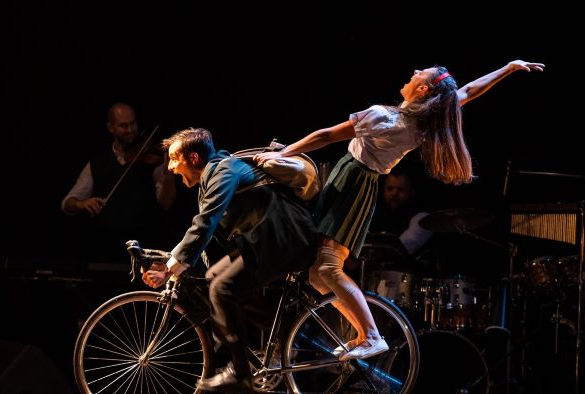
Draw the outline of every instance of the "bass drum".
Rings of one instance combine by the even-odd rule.
[[[417,379],[414,386],[413,393],[425,394],[432,393],[489,393],[491,382],[486,361],[476,346],[467,338],[453,331],[433,330],[424,330],[417,333],[420,350],[420,367]],[[408,357],[407,343],[398,346],[398,352],[393,362],[392,370],[398,370],[407,367]]]

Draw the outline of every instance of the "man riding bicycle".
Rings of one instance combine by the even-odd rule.
[[[201,128],[195,129],[190,128],[178,132],[163,141],[163,146],[168,149],[169,159],[168,170],[181,177],[188,188],[200,185],[198,202],[199,210],[181,241],[172,251],[164,271],[149,271],[143,274],[143,281],[154,289],[162,286],[172,275],[179,276],[185,269],[199,264],[201,254],[213,235],[229,253],[213,271],[213,278],[210,284],[211,317],[219,339],[231,354],[233,366],[212,377],[198,381],[198,389],[210,391],[252,391],[252,376],[245,350],[247,343],[241,304],[246,295],[255,289],[281,277],[288,272],[305,269],[315,261],[318,234],[308,211],[287,187],[277,183],[261,182],[268,177],[261,169],[238,158],[230,156],[226,151],[216,151],[209,131]]]

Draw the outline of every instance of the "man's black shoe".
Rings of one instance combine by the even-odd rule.
[[[254,393],[252,381],[251,377],[242,378],[238,379],[235,375],[235,371],[229,365],[221,372],[212,377],[205,379],[200,379],[197,384],[197,389],[200,390],[216,392],[233,392]]]

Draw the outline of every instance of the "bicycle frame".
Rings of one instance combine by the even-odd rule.
[[[286,367],[270,368],[266,366],[272,357],[276,344],[276,336],[280,328],[282,321],[284,312],[286,308],[285,303],[289,296],[295,283],[303,283],[296,281],[300,273],[289,273],[286,278],[282,294],[280,298],[275,316],[269,336],[266,349],[262,360],[255,356],[253,352],[248,347],[248,354],[252,356],[251,362],[257,369],[259,374],[269,375],[270,374],[284,374],[284,373],[315,369],[342,364],[344,361],[334,360],[326,360],[322,362],[316,362]],[[302,290],[298,292],[297,299],[302,305],[314,318],[318,323],[331,337],[337,345],[345,347],[343,340],[337,336],[333,330],[315,313],[314,303],[310,301],[310,297]]]
[[[300,273],[287,273],[284,287],[280,298],[271,329],[263,359],[259,359],[249,347],[247,349],[252,365],[257,368],[259,374],[270,374],[277,373],[281,374],[290,372],[314,369],[342,364],[342,361],[334,360],[287,367],[271,368],[265,367],[273,355],[276,344],[276,336],[280,329],[284,312],[286,308],[285,303],[289,296],[294,285],[298,282],[302,287],[303,283],[296,281]],[[141,363],[146,362],[159,340],[160,334],[166,328],[169,310],[174,307],[177,298],[179,283],[169,281],[166,285],[166,289],[161,292],[161,302],[166,304],[164,315],[155,335],[149,344],[145,352],[140,359]],[[136,241],[127,241],[128,250],[133,258],[132,263],[132,276],[134,281],[136,270],[140,265],[145,270],[147,262],[169,256],[167,252],[150,249],[141,249]],[[344,343],[335,333],[314,311],[314,302],[309,301],[311,297],[302,289],[297,295],[297,299],[334,341],[338,345],[347,350]],[[193,289],[201,300],[208,304],[195,284]],[[146,258],[145,254],[153,254],[150,258]]]
[[[332,358],[297,362],[292,365],[270,367],[270,364],[277,346],[279,336],[286,311],[293,307],[299,307],[303,311],[294,314],[293,323],[299,316],[309,316],[330,340],[327,345],[320,341],[309,340],[314,347],[330,354],[335,346],[346,348],[344,341],[328,324],[317,311],[331,297],[323,297],[315,292],[310,285],[299,279],[300,271],[287,274],[272,321],[268,339],[264,344],[262,339],[259,349],[247,348],[248,359],[255,370],[253,375],[262,379],[277,376],[283,376],[298,372],[338,366],[347,362]],[[161,336],[168,326],[171,308],[181,309],[193,327],[199,326],[209,319],[210,304],[206,289],[208,282],[203,278],[194,277],[184,274],[179,281],[168,281],[165,289],[160,294],[159,301],[165,305],[163,316],[145,351],[139,358],[139,363],[146,364],[160,342],[164,340]],[[410,386],[415,378],[418,367],[418,358],[414,357],[411,361],[410,369],[414,368],[415,372],[407,381],[397,380],[370,364],[361,360],[350,360],[353,370],[360,375],[367,386],[375,392],[375,386],[361,369],[371,370],[399,387]],[[148,261],[159,261],[167,256],[161,251],[142,249],[137,246],[133,250],[129,249],[133,257],[133,274],[136,267],[141,266],[143,272]],[[398,308],[398,316],[394,319],[403,320],[403,326],[414,330]],[[200,304],[209,308],[190,310],[193,305],[199,307]],[[381,303],[388,305],[388,301],[376,295]],[[418,345],[415,340],[415,354],[418,354]],[[150,255],[143,255],[144,251]]]

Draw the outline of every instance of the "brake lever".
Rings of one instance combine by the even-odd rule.
[[[131,256],[131,270],[129,274],[131,277],[131,282],[134,282],[136,279],[136,275],[137,265],[140,264],[141,249],[138,241],[134,240],[130,240],[126,242],[127,250]]]

